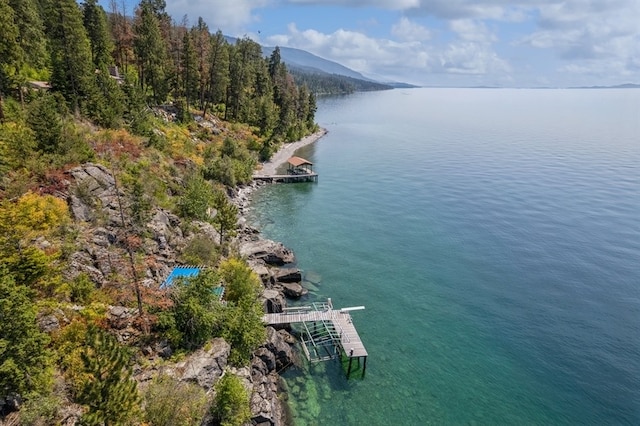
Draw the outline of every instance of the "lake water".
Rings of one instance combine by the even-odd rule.
[[[367,93],[320,100],[316,120],[330,131],[323,139],[297,153],[313,162],[320,182],[269,186],[253,194],[252,220],[267,237],[280,241],[294,250],[311,292],[305,303],[331,297],[335,307],[366,306],[351,315],[369,354],[365,379],[347,378],[337,360],[286,372],[290,406],[297,425],[554,424],[640,424],[640,90],[414,89]]]

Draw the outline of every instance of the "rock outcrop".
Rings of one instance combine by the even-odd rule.
[[[192,382],[197,384],[207,391],[211,390],[217,381],[222,375],[227,364],[228,357],[230,352],[230,346],[223,338],[215,338],[207,345],[208,349],[201,349],[188,356],[186,359],[178,363],[164,368],[163,372],[179,380]]]
[[[268,265],[277,266],[282,266],[286,264],[291,264],[295,262],[295,257],[293,251],[286,247],[282,243],[264,239],[266,240],[249,241],[242,244],[240,248],[240,254],[249,259],[260,259]]]
[[[294,341],[293,337],[287,332],[283,330],[277,331],[271,327],[267,327],[267,342],[255,352],[251,362],[251,375],[252,391],[250,403],[252,415],[252,423],[257,425],[274,426],[284,425],[282,400],[277,396],[280,388],[280,379],[278,372],[295,362],[294,354],[291,346]]]
[[[264,289],[261,294],[261,298],[263,306],[266,313],[278,313],[283,312],[283,309],[287,306],[285,297],[282,292],[274,289]]]
[[[283,291],[286,296],[295,299],[297,299],[309,293],[301,284],[296,282],[290,283],[281,283],[280,285]]]
[[[88,222],[95,219],[97,215],[103,215],[107,222],[114,225],[121,224],[120,209],[119,202],[124,202],[124,193],[116,189],[116,182],[111,171],[102,165],[91,163],[86,163],[72,169],[68,172],[73,178],[75,182],[69,196],[69,204],[73,215],[76,220],[82,222]]]

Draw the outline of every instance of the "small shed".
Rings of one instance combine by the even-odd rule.
[[[289,167],[288,168],[288,173],[294,175],[309,174],[313,174],[313,163],[307,160],[296,156],[292,156],[294,157],[289,158],[288,163]]]

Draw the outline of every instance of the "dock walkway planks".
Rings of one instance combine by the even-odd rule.
[[[340,344],[348,357],[367,357],[368,354],[354,325],[349,313],[338,310],[323,310],[321,311],[297,311],[278,313],[264,314],[263,321],[267,324],[272,325],[292,323],[312,322],[331,321],[336,329],[340,334]]]
[[[287,183],[292,182],[299,182],[312,181],[317,182],[318,178],[318,174],[314,172],[315,173],[301,174],[282,174],[266,175],[254,174],[253,177],[254,180],[258,180],[270,182],[283,182]]]

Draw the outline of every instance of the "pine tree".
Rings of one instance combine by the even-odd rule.
[[[222,247],[225,237],[230,237],[234,235],[237,225],[237,218],[238,210],[236,206],[230,202],[222,191],[219,190],[214,193],[214,199],[213,204],[217,211],[216,215],[213,219],[213,223],[217,225],[220,236],[220,244]]]
[[[4,122],[3,97],[4,92],[11,84],[11,80],[19,67],[19,63],[21,55],[21,49],[17,42],[19,31],[18,27],[15,23],[15,13],[6,0],[0,0],[0,28],[3,28],[0,32],[0,123]]]
[[[199,91],[199,77],[196,54],[192,41],[191,35],[185,31],[183,38],[182,59],[181,57],[182,71],[182,92],[184,95],[187,109],[189,109],[193,102],[197,99]]]
[[[94,74],[95,68],[91,60],[91,52],[89,40],[82,22],[82,14],[78,4],[73,0],[59,0],[46,2],[47,31],[50,42],[50,48],[52,67],[51,84],[54,89],[62,93],[74,112],[79,113],[85,99],[94,89]]]
[[[134,51],[137,57],[138,67],[139,83],[144,90],[151,89],[153,98],[156,103],[161,103],[166,99],[168,92],[168,87],[165,68],[166,50],[164,42],[161,33],[158,19],[151,5],[147,2],[143,2],[138,9],[134,29]]]
[[[136,382],[131,379],[131,372],[125,351],[114,337],[95,327],[89,330],[85,349],[82,354],[82,359],[87,379],[77,397],[77,401],[88,408],[82,419],[82,423],[89,425],[110,425],[123,424],[132,419],[139,410],[139,396],[137,390]]]
[[[25,62],[30,68],[40,69],[44,67],[48,64],[48,57],[45,34],[44,24],[39,12],[36,0],[9,0],[9,5],[13,8],[15,15],[15,23],[18,27],[19,31],[17,41],[25,55]],[[6,27],[2,26],[3,30]]]
[[[271,78],[275,81],[276,76],[280,70],[281,60],[281,54],[279,46],[276,46],[271,55],[269,59],[269,74]]]
[[[36,322],[36,308],[29,296],[30,292],[28,288],[16,282],[6,269],[0,267],[0,333],[0,398],[10,394],[18,394],[25,396],[30,392],[43,393],[51,383],[50,356],[46,348],[49,340],[47,335],[41,332]]]
[[[91,55],[93,63],[96,69],[100,70],[112,64],[112,54],[114,47],[108,28],[106,14],[103,8],[97,2],[97,0],[86,0],[83,4],[83,20],[84,26],[90,41],[91,49]]]
[[[209,103],[217,104],[225,101],[229,83],[229,46],[224,37],[221,31],[218,30],[215,35],[211,37],[211,47],[209,57],[209,73],[206,80],[205,99],[205,104],[203,108],[205,115]]]
[[[209,66],[209,58],[212,45],[211,40],[211,35],[208,26],[200,16],[197,25],[193,27],[191,31],[195,52],[199,79],[198,84],[198,99],[200,108],[203,108],[205,103],[205,95],[207,79],[210,73]]]
[[[256,81],[256,77],[259,67],[264,65],[261,46],[247,37],[243,39],[238,40],[231,50],[230,59],[230,81],[227,93],[226,110],[226,118],[238,121],[243,121],[250,116],[249,112],[251,111],[252,90]]]
[[[60,99],[60,95],[46,93],[30,103],[27,112],[27,122],[35,134],[35,138],[37,142],[37,149],[46,153],[53,153],[57,152],[63,141],[64,136],[63,132],[64,128],[63,122],[63,118],[60,111],[64,111],[64,101]]]
[[[95,90],[90,94],[88,108],[90,117],[98,124],[105,127],[116,128],[120,126],[125,108],[124,94],[117,81],[111,78],[108,67],[113,63],[114,44],[109,31],[106,13],[96,0],[86,0],[83,6],[84,25],[90,41],[92,60],[96,69],[95,80]]]
[[[307,124],[307,128],[311,130],[316,127],[315,120],[315,114],[317,110],[317,104],[315,94],[311,91],[308,98],[307,116],[305,118]]]

